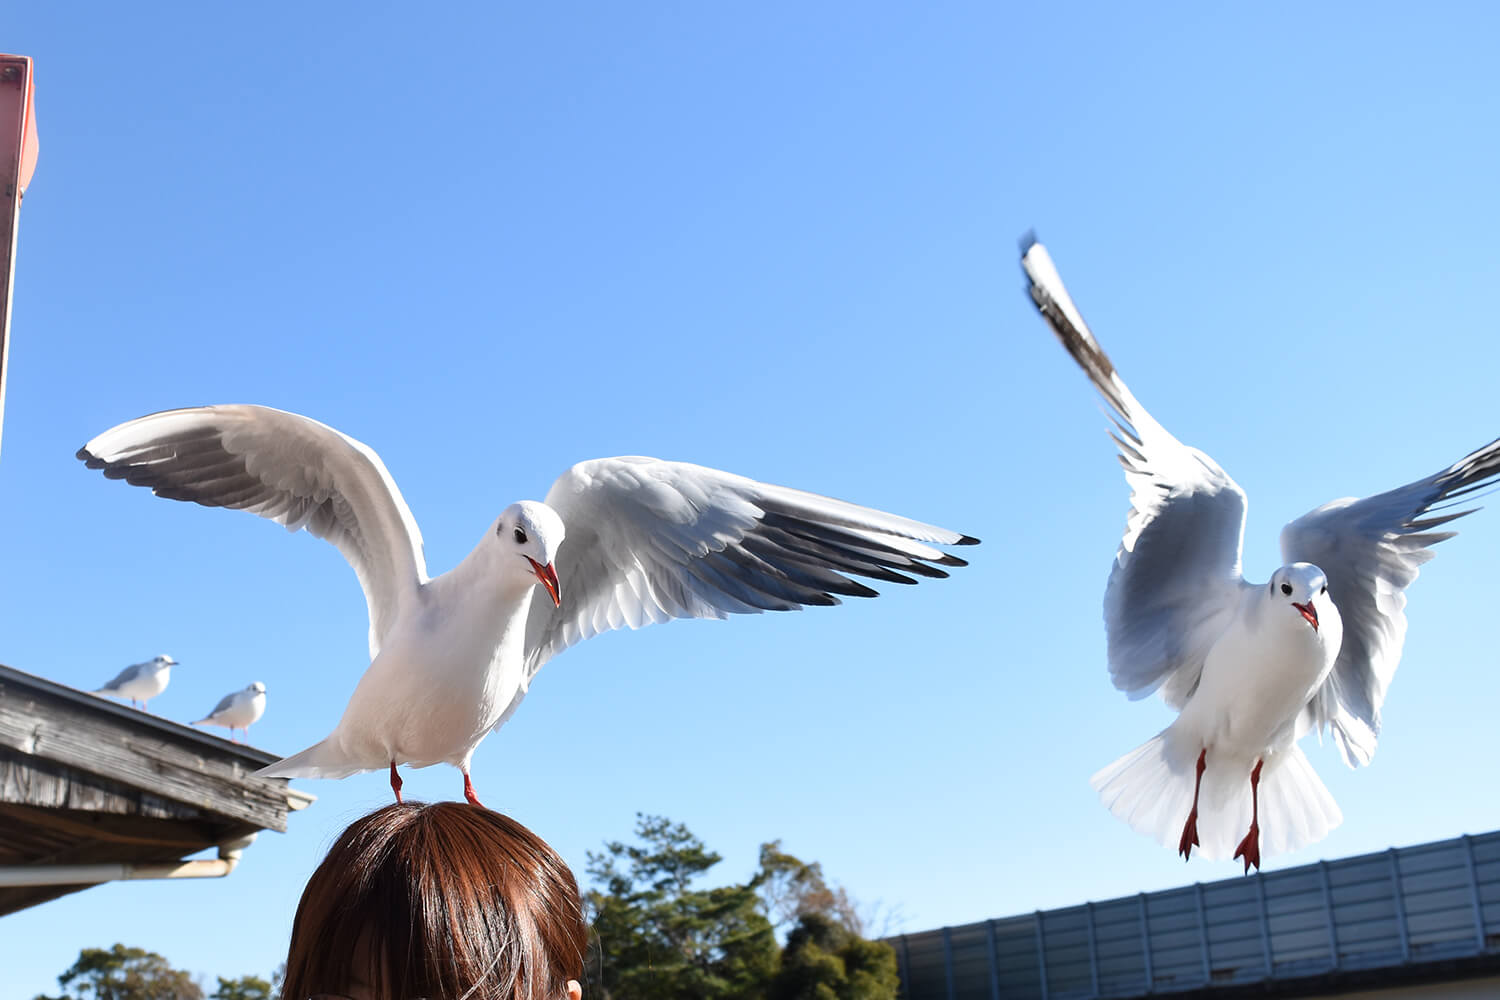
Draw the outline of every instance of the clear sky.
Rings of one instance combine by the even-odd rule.
[[[1129,703],[1106,678],[1100,598],[1129,501],[1091,390],[1023,297],[1015,240],[1035,226],[1136,396],[1178,437],[1211,453],[1250,494],[1246,574],[1268,577],[1282,523],[1331,498],[1372,493],[1429,474],[1500,433],[1493,292],[1500,280],[1500,68],[1492,54],[1500,13],[1489,5],[1275,4],[1234,11],[1192,5],[796,4],[397,5],[20,5],[6,13],[0,48],[36,58],[41,158],[23,210],[0,492],[0,662],[85,689],[160,651],[185,663],[152,710],[185,722],[254,679],[270,688],[255,744],[288,754],[326,735],[367,662],[365,607],[354,576],[331,546],[245,515],[166,502],[85,471],[73,451],[112,424],[165,407],[255,401],[315,416],[378,449],[421,524],[433,573],[455,565],[511,500],[539,497],[573,461],[629,452],[686,460],[861,502],[983,537],[967,571],[837,608],[658,627],[591,640],[548,664],[516,718],[479,748],[473,774],[481,797],[538,830],[582,873],[587,850],[629,834],[637,810],[682,820],[726,858],[716,876],[741,880],[773,837],[911,931],[1230,876],[1237,865],[1182,861],[1108,815],[1086,779],[1170,720],[1159,702]],[[1470,517],[1410,591],[1408,639],[1372,767],[1347,771],[1331,746],[1305,745],[1346,816],[1331,837],[1268,868],[1497,828],[1492,729],[1500,691],[1492,635],[1500,509]],[[227,881],[104,886],[0,920],[4,998],[50,989],[81,947],[135,943],[205,975],[267,974],[283,956],[296,896],[338,829],[391,796],[378,774],[298,785],[319,798],[283,835],[264,834]],[[417,797],[458,798],[458,772],[441,766],[406,776]]]

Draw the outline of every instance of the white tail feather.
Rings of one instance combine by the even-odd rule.
[[[1192,806],[1198,746],[1180,738],[1169,728],[1096,773],[1090,781],[1106,807],[1119,819],[1166,847],[1176,850]],[[1323,838],[1343,820],[1339,808],[1299,747],[1266,754],[1259,784],[1260,847],[1263,858],[1293,850]],[[1206,767],[1200,793],[1197,829],[1201,845],[1193,851],[1210,860],[1229,860],[1248,830],[1252,813],[1249,776],[1253,761],[1215,759],[1211,750],[1205,757]]]
[[[1266,759],[1259,791],[1261,837],[1263,854],[1271,854],[1288,852],[1322,839],[1343,821],[1341,810],[1299,747],[1293,746]]]
[[[256,776],[292,778],[297,777],[334,779],[377,769],[362,766],[352,763],[334,746],[326,739],[298,753],[267,766],[255,772]]]

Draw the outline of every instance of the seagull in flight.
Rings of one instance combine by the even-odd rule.
[[[850,576],[908,585],[967,563],[935,547],[974,544],[978,539],[880,511],[695,465],[643,457],[602,458],[575,464],[552,485],[545,502],[519,501],[502,510],[460,565],[429,579],[417,524],[380,457],[366,445],[308,417],[255,405],[224,405],[162,411],[116,426],[88,442],[76,455],[88,466],[169,499],[250,511],[294,530],[304,529],[336,546],[358,575],[368,607],[370,663],[328,738],[257,772],[265,777],[340,777],[386,767],[398,802],[402,783],[396,767],[450,763],[463,773],[465,799],[477,805],[469,765],[477,745],[516,711],[537,671],[560,651],[598,633],[685,618],[724,618],[731,614],[838,604],[840,596],[872,597],[876,592]]]
[[[163,692],[170,682],[171,667],[179,664],[169,655],[161,654],[151,660],[128,666],[109,682],[92,692],[120,698],[129,698],[133,706],[145,710],[147,701]]]
[[[1091,783],[1114,815],[1187,858],[1195,846],[1207,857],[1242,859],[1246,873],[1267,854],[1289,851],[1321,839],[1342,820],[1340,810],[1296,743],[1309,730],[1329,731],[1350,768],[1369,763],[1376,747],[1382,702],[1399,660],[1406,630],[1405,591],[1433,554],[1428,548],[1455,532],[1434,530],[1473,511],[1448,509],[1500,475],[1500,439],[1435,474],[1373,497],[1333,500],[1286,524],[1281,534],[1282,565],[1266,583],[1251,583],[1240,574],[1246,494],[1210,456],[1173,438],[1135,399],[1077,310],[1044,246],[1027,236],[1021,259],[1034,305],[1107,403],[1133,503],[1103,598],[1110,673],[1115,686],[1136,700],[1158,690],[1179,716],[1165,731],[1095,774]]]
[[[229,728],[233,740],[235,728],[243,730],[248,743],[248,727],[262,717],[266,706],[266,686],[257,680],[245,688],[230,694],[221,699],[211,712],[202,719],[194,721],[192,725],[214,725]]]

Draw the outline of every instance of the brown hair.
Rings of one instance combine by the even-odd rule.
[[[409,803],[389,805],[358,820],[343,832],[307,884],[295,916],[282,995],[287,1000],[345,991],[355,979],[364,979],[382,1000],[428,997],[437,1000],[558,1000],[565,997],[568,979],[582,980],[588,933],[575,878],[566,864],[544,841],[513,819],[481,807],[451,802]]]

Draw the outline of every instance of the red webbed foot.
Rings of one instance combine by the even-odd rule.
[[[1190,813],[1184,826],[1178,849],[1185,861],[1190,859],[1191,847],[1200,846],[1196,823],[1197,819],[1197,811],[1195,807]]]
[[[1238,846],[1233,859],[1239,859],[1243,858],[1245,875],[1249,872],[1252,865],[1259,871],[1261,861],[1259,843],[1259,828],[1257,823],[1252,823],[1248,833]]]
[[[1234,859],[1244,858],[1244,873],[1248,874],[1252,863],[1258,871],[1260,867],[1259,829],[1258,822],[1258,788],[1264,761],[1258,759],[1250,775],[1250,780],[1252,795],[1252,821],[1248,832],[1237,848]]]
[[[1191,846],[1200,846],[1196,823],[1198,815],[1198,804],[1202,778],[1206,767],[1206,746],[1200,750],[1196,763],[1194,793],[1192,806],[1180,839],[1178,851],[1183,856],[1185,861],[1190,859]]]

